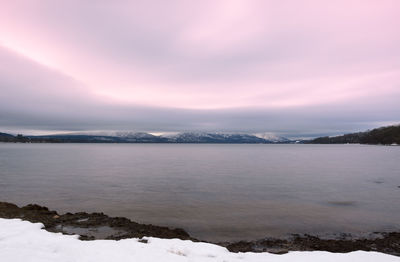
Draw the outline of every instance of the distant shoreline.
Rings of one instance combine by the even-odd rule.
[[[400,145],[400,125],[394,125],[374,129],[362,132],[352,133],[336,136],[329,136],[319,137],[312,139],[289,139],[281,136],[240,133],[199,132],[184,132],[171,136],[155,135],[143,132],[139,132],[117,133],[113,135],[68,134],[47,135],[37,136],[25,136],[21,134],[15,135],[0,132],[0,142],[42,143],[148,143],[189,144],[358,144],[381,145]]]
[[[199,143],[193,142],[181,142],[177,143],[171,142],[12,142],[0,141],[0,144],[99,144],[106,145],[104,144],[113,145],[123,145],[134,144],[145,145],[143,144],[152,145],[353,145],[376,146],[387,146],[391,147],[395,146],[396,147],[400,146],[400,144],[395,143],[393,144],[377,144],[355,143],[308,143],[304,142],[298,143],[257,143],[221,143],[203,142]]]

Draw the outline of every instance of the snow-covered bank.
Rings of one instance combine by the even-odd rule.
[[[148,243],[139,242],[138,239],[127,239],[118,241],[110,240],[80,241],[77,236],[67,236],[60,233],[51,233],[41,229],[43,225],[39,223],[33,223],[16,219],[0,219],[0,261],[5,262],[13,262],[22,261],[39,262],[54,261],[60,262],[81,261],[133,261],[137,262],[144,261],[222,261],[262,261],[281,262],[294,261],[298,262],[305,261],[309,262],[316,261],[349,261],[353,262],[360,261],[366,262],[371,261],[387,262],[392,261],[400,261],[399,257],[373,252],[360,251],[344,254],[315,251],[311,252],[292,252],[282,255],[277,255],[266,253],[232,253],[223,247],[206,243],[197,243],[175,239],[171,240],[154,238],[146,238]]]

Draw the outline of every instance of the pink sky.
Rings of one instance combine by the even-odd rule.
[[[0,48],[3,58],[0,62],[0,77],[7,78],[8,85],[0,99],[13,99],[14,92],[51,94],[55,97],[65,97],[64,102],[79,93],[86,104],[94,103],[109,104],[126,107],[167,108],[187,110],[285,110],[315,107],[332,107],[342,105],[382,106],[389,110],[398,112],[399,108],[388,108],[387,99],[400,98],[400,0],[333,1],[310,0],[294,1],[253,1],[249,0],[199,1],[50,1],[3,1],[0,10]],[[40,84],[24,83],[23,78],[30,79],[40,70]],[[375,103],[376,98],[383,103]]]

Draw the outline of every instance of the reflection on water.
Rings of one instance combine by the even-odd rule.
[[[328,201],[327,204],[335,206],[345,206],[352,207],[356,206],[357,203],[354,201]]]
[[[126,216],[136,221],[184,228],[195,237],[216,241],[260,238],[267,236],[280,236],[290,233],[314,233],[347,232],[351,233],[400,229],[400,205],[395,204],[400,200],[400,147],[348,145],[221,145],[165,144],[0,144],[0,200],[12,202],[21,205],[33,202],[48,206],[61,212],[94,211],[116,216]]]

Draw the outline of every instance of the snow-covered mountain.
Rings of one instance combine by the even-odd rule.
[[[153,142],[167,142],[167,139],[164,138],[160,136],[156,136],[148,133],[142,132],[116,132],[114,136],[117,137],[118,137],[127,142]]]
[[[170,136],[166,136],[169,142],[174,143],[274,143],[274,140],[270,140],[260,137],[254,135],[246,134],[238,134],[218,133],[196,132],[187,132],[183,133],[180,133],[176,135]],[[290,140],[285,140],[288,141]]]
[[[116,131],[115,136],[119,137],[130,138],[135,138],[139,139],[152,138],[157,137],[153,135],[145,132],[117,132]]]
[[[243,143],[249,143],[253,144],[258,143],[290,143],[290,140],[282,137],[269,135],[261,135],[226,133],[196,132],[188,132],[165,135],[155,135],[143,132],[99,132],[91,133],[87,132],[85,133],[75,133],[51,135],[39,136],[28,136],[24,137],[27,141],[36,142],[34,141],[65,143],[227,143],[225,144],[234,143],[238,144]],[[12,138],[15,136],[8,135]],[[3,133],[1,138],[5,136]],[[6,141],[5,137],[3,140]]]
[[[255,136],[262,138],[269,141],[277,143],[278,142],[282,143],[283,142],[289,142],[291,141],[287,138],[280,136],[277,135],[273,133],[256,133]]]

